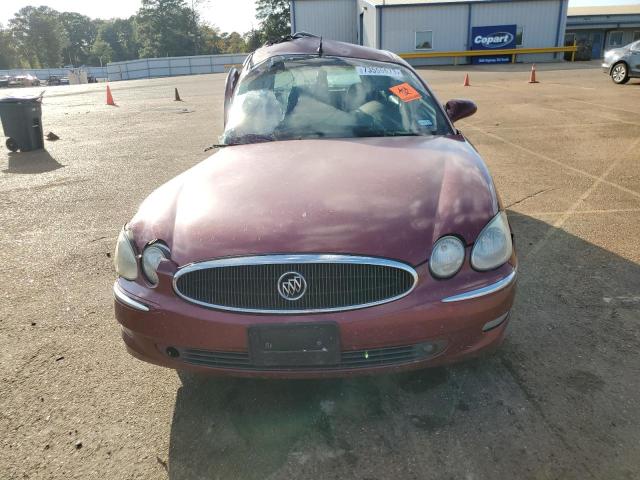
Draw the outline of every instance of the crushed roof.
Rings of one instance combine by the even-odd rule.
[[[312,55],[317,54],[321,39],[319,36],[307,34],[295,34],[291,37],[287,37],[280,42],[265,46],[258,49],[253,53],[251,62],[255,65],[274,56],[285,55]],[[357,58],[376,61],[391,62],[406,65],[406,62],[397,55],[390,52],[339,41],[324,39],[322,41],[322,56],[331,56]]]

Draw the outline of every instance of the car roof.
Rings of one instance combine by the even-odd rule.
[[[397,55],[391,52],[328,39],[323,39],[318,36],[302,32],[300,32],[284,38],[276,43],[268,44],[258,49],[251,55],[249,65],[253,66],[259,64],[268,59],[275,56],[286,55],[317,55],[320,42],[322,42],[322,52],[323,56],[331,56],[355,58],[367,60],[397,63],[409,67],[409,64]]]

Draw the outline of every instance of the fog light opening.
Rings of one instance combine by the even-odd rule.
[[[176,348],[172,347],[167,347],[166,350],[167,355],[172,358],[176,358],[180,356],[180,354],[179,352]]]
[[[443,351],[445,346],[445,342],[441,341],[435,341],[433,342],[424,343],[416,345],[417,349],[421,356],[426,358],[435,356]]]
[[[486,323],[482,328],[483,332],[486,332],[491,330],[497,327],[503,323],[507,318],[509,314],[509,312],[508,312],[503,315],[493,320]]]
[[[426,344],[422,344],[420,347],[423,353],[428,354],[432,354],[435,350],[435,346],[432,344],[428,343]]]

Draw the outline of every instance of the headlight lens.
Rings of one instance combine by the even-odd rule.
[[[137,278],[138,274],[138,267],[135,252],[127,229],[123,228],[119,235],[116,245],[114,259],[114,264],[117,275],[129,280],[133,280]]]
[[[511,257],[513,249],[511,235],[505,211],[498,213],[484,228],[478,237],[472,250],[471,260],[471,264],[474,269],[483,271],[494,269],[505,263]]]
[[[448,278],[456,274],[461,267],[465,257],[465,250],[462,241],[456,237],[452,236],[446,236],[439,239],[435,244],[429,262],[429,266],[432,274],[438,278]]]
[[[153,285],[157,285],[158,281],[157,269],[161,261],[169,257],[169,250],[165,245],[156,243],[148,246],[145,249],[142,256],[142,269],[148,281]]]

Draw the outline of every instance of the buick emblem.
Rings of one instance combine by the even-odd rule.
[[[300,299],[305,294],[307,287],[306,279],[299,273],[295,272],[287,272],[280,276],[277,283],[278,292],[283,299],[293,301]]]

